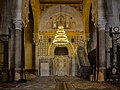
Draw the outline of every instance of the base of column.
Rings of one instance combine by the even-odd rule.
[[[21,68],[16,68],[15,71],[15,81],[18,81],[19,79],[23,79],[22,75],[22,71]]]
[[[9,73],[9,81],[12,82],[14,81],[14,74],[15,74],[14,70],[10,70]]]
[[[99,80],[98,79],[98,68],[96,68],[95,77],[95,81]]]
[[[2,76],[1,74],[2,80],[0,81],[4,82],[8,82],[9,81],[8,78],[8,72],[2,72]]]
[[[105,69],[103,68],[99,68],[98,77],[98,81],[102,81],[101,82],[105,81]]]
[[[26,83],[27,81],[24,75],[21,70],[20,71],[16,71],[15,74],[15,81],[22,83]]]
[[[25,69],[24,71],[24,75],[26,80],[30,80],[36,77],[35,72],[35,70],[33,69]]]
[[[15,81],[19,81],[17,80],[21,79],[21,74],[17,72],[15,72]]]

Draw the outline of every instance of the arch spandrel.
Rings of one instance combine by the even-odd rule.
[[[84,18],[83,16],[84,26],[84,32],[86,33],[87,32],[88,34],[89,30],[89,20],[90,10],[91,0],[84,0],[83,7],[83,14]]]
[[[30,0],[30,1],[32,8],[33,15],[34,23],[34,33],[38,33],[39,32],[40,24],[39,26],[40,18],[39,20],[40,16],[40,4],[39,0]]]

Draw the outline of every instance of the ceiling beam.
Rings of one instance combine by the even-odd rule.
[[[45,0],[47,1],[43,0],[45,1],[41,0],[40,0],[40,4],[82,4],[83,2],[83,0],[77,1],[58,1],[60,0],[56,1],[58,0],[53,1],[47,0],[49,1]]]
[[[79,36],[84,35],[84,32],[79,32],[69,31],[71,32],[67,31],[65,32],[67,36]],[[56,34],[56,32],[39,32],[40,35],[49,36],[55,36]]]

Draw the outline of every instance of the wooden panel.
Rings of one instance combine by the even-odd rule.
[[[43,4],[48,4],[46,3],[53,4],[82,4],[83,2],[83,0],[40,0],[40,3]]]
[[[69,31],[71,32],[67,31],[66,30],[66,35],[69,36],[77,36],[84,35],[84,32],[77,32]],[[49,36],[55,36],[56,34],[56,32],[41,32],[38,34],[42,35]]]

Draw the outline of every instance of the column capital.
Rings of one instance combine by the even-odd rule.
[[[39,37],[39,33],[33,33],[33,43],[34,41],[35,45],[38,45],[40,40]]]
[[[98,23],[97,27],[98,25],[98,30],[101,31],[101,30],[105,30],[106,25],[105,27],[106,23],[104,22],[100,22],[102,23]]]
[[[89,33],[85,33],[85,36],[84,41],[87,42],[90,40],[90,33],[88,32]]]
[[[16,31],[17,30],[22,30],[22,21],[20,20],[16,20],[17,21],[14,21]]]
[[[98,28],[102,28],[105,27],[106,23],[106,19],[102,16],[101,15],[98,19],[98,26],[97,24]]]
[[[29,8],[29,4],[30,0],[24,0],[23,3],[22,18],[22,20],[24,27],[27,27],[27,25],[29,21],[29,12],[30,14]]]
[[[105,4],[104,0],[98,0],[98,25],[97,25],[99,29],[99,32],[101,30],[105,30],[106,20],[105,15],[105,11],[104,4],[105,6],[104,2]]]

